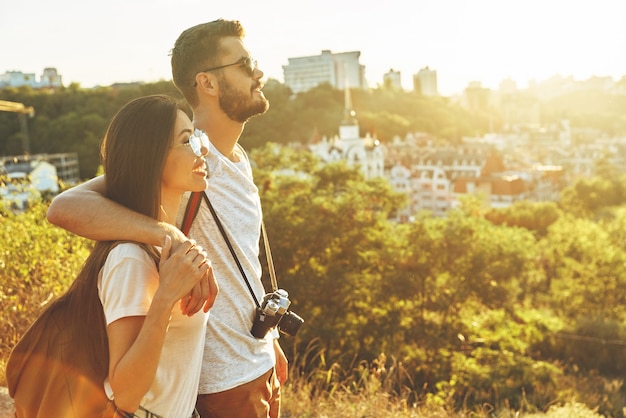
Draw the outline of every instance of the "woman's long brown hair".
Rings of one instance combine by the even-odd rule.
[[[101,146],[101,153],[105,171],[106,197],[132,210],[157,220],[160,204],[161,179],[166,159],[173,135],[178,110],[182,108],[175,99],[164,95],[151,95],[132,100],[119,110],[110,123]],[[84,354],[90,357],[89,363],[94,367],[93,374],[103,381],[108,373],[108,364],[109,356],[105,317],[98,293],[97,282],[99,273],[111,249],[120,242],[114,241],[101,241],[96,243],[79,274],[68,290],[50,306],[48,310],[54,310],[57,305],[65,304],[63,323],[72,328],[71,332],[73,341],[84,346]],[[148,253],[158,262],[158,256],[151,246],[141,244]]]

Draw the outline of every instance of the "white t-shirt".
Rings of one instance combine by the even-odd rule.
[[[212,264],[219,287],[219,292],[209,318],[204,348],[204,356],[199,388],[200,395],[224,391],[249,382],[261,376],[275,365],[273,339],[278,337],[277,331],[270,332],[263,340],[252,336],[251,332],[256,306],[249,290],[206,204],[203,200],[188,235],[205,249]],[[240,155],[240,161],[235,163],[224,156],[211,144],[206,160],[209,173],[208,185],[206,192],[224,228],[260,304],[266,292],[260,279],[262,270],[259,258],[259,242],[262,213],[258,190],[253,181],[251,166],[243,150],[239,146],[236,150]],[[179,216],[179,221],[187,202],[186,194]]]
[[[180,305],[176,303],[173,309],[154,381],[140,404],[148,410],[165,418],[175,418],[191,416],[195,406],[206,327],[206,321],[209,315],[201,311],[189,318],[180,312]],[[104,309],[107,325],[121,318],[131,316],[146,316],[158,285],[159,277],[155,261],[139,246],[132,243],[120,243],[110,252],[100,274],[98,281],[99,296]],[[105,382],[105,391],[112,400],[114,396],[107,378]]]

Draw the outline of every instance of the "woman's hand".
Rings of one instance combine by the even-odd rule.
[[[190,293],[193,288],[199,285],[208,289],[209,296],[205,303],[213,302],[214,297],[217,293],[217,289],[210,262],[207,260],[205,251],[192,240],[189,240],[177,246],[172,251],[172,241],[171,237],[167,236],[163,245],[159,265],[159,271],[160,283],[157,292],[163,296],[167,295],[172,300],[172,304],[182,299],[188,298]],[[209,284],[212,279],[213,285]]]

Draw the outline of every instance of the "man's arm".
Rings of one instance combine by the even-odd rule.
[[[133,211],[105,197],[105,184],[104,177],[100,176],[65,191],[54,198],[47,212],[47,220],[55,225],[88,239],[104,241],[113,240],[130,240],[158,246],[162,245],[167,235],[171,238],[173,250],[181,243],[188,241],[187,237],[176,227],[167,223],[161,222]],[[183,314],[192,315],[204,307],[208,309],[212,304],[217,292],[217,285],[211,269],[209,281],[202,281],[196,285],[189,296],[181,300],[181,309]]]
[[[83,237],[94,240],[131,240],[153,245],[162,245],[167,234],[171,237],[175,246],[186,239],[183,233],[172,225],[157,221],[151,218],[133,211],[103,196],[105,189],[104,177],[100,176],[65,191],[54,198],[47,212],[47,220],[53,224]]]

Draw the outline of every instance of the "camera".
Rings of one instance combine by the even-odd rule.
[[[259,338],[264,338],[268,331],[277,325],[279,330],[283,334],[290,336],[295,336],[304,321],[299,315],[287,310],[291,302],[288,298],[288,294],[284,289],[279,289],[271,293],[266,294],[260,307],[256,309],[256,313],[251,332],[254,337]]]

